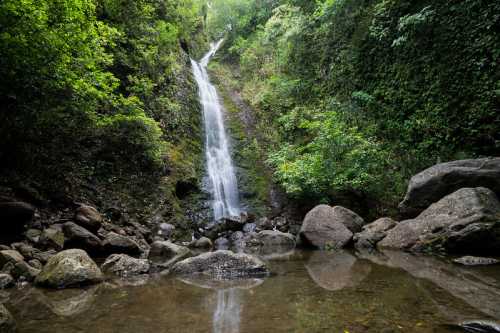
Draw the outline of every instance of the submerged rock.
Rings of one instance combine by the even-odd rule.
[[[85,251],[78,249],[70,249],[59,253],[50,258],[40,274],[36,278],[35,283],[40,286],[55,288],[62,288],[73,287],[83,285],[99,283],[103,280],[103,275],[101,271],[94,261],[89,257]]]
[[[500,260],[495,259],[491,258],[478,257],[470,256],[463,256],[465,257],[458,258],[453,260],[454,263],[460,264],[468,266],[491,265],[500,263]]]
[[[0,304],[0,332],[5,333],[14,333],[17,331],[16,326],[14,319],[11,314],[3,304]]]
[[[186,259],[177,263],[172,267],[171,272],[177,275],[185,276],[188,275],[203,275],[218,279],[225,279],[247,277],[267,276],[269,272],[264,262],[256,257],[247,254],[239,253],[234,253],[230,251],[220,250],[220,251],[205,253],[198,256]]]
[[[368,224],[363,227],[361,232],[354,235],[353,239],[355,243],[355,247],[358,249],[366,249],[375,248],[377,243],[383,239],[387,234],[388,230],[389,230],[396,226],[397,223],[393,220],[389,218],[381,218],[372,223]]]
[[[299,234],[304,244],[319,248],[326,248],[339,249],[344,247],[351,241],[353,234],[343,223],[342,217],[344,216],[343,211],[339,210],[335,210],[331,207],[326,205],[319,205],[312,209],[306,216],[304,220]]]
[[[377,245],[382,248],[400,249],[416,251],[438,250],[453,253],[467,252],[472,254],[491,253],[497,253],[500,249],[500,203],[495,195],[491,190],[484,188],[465,188],[452,193],[431,206],[414,219],[400,222],[392,229],[388,231],[387,236]]]
[[[149,273],[150,265],[147,259],[137,259],[129,256],[125,254],[113,254],[107,258],[101,267],[104,273],[111,273],[118,276],[124,277]]]
[[[411,178],[405,198],[400,204],[400,209],[411,217],[416,215],[445,196],[465,187],[486,187],[500,195],[500,158],[483,158],[481,159],[474,159],[454,161],[435,165],[419,173]]]
[[[93,232],[97,232],[101,226],[103,219],[102,215],[97,211],[97,209],[91,206],[82,204],[77,209],[75,215],[75,222],[79,225]]]

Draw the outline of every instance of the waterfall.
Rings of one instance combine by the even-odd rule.
[[[207,172],[209,180],[209,188],[212,195],[212,204],[215,221],[223,217],[240,216],[239,199],[239,195],[236,176],[229,149],[229,144],[224,125],[223,110],[218,97],[216,89],[210,82],[207,71],[207,66],[212,56],[215,54],[222,43],[221,39],[218,43],[212,44],[209,52],[203,57],[199,63],[191,59],[193,73],[199,89],[199,96],[203,111],[204,124],[205,130],[205,145]]]

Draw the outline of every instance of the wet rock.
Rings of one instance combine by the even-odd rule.
[[[155,241],[151,246],[149,254],[149,259],[153,265],[152,269],[157,271],[167,269],[171,267],[175,263],[186,258],[190,255],[190,250],[185,247],[177,245],[168,241]]]
[[[492,258],[479,257],[469,256],[463,256],[465,257],[458,258],[453,260],[453,262],[459,264],[467,266],[472,266],[491,265],[500,263],[500,260],[499,260]]]
[[[100,228],[103,221],[103,217],[97,210],[97,209],[91,206],[82,204],[77,209],[75,213],[75,222],[79,225],[90,231],[95,232]]]
[[[411,217],[413,217],[427,208],[428,206],[446,196],[462,188],[471,187],[486,187],[500,195],[500,158],[490,158],[463,160],[449,162],[435,165],[412,177],[408,186],[408,189],[404,199],[400,204],[401,211]]]
[[[251,233],[256,231],[257,227],[258,226],[254,223],[246,223],[243,227],[243,232],[246,233]]]
[[[400,222],[393,229],[389,230],[386,237],[377,245],[382,248],[401,249],[415,251],[440,251],[452,253],[467,252],[471,254],[498,253],[500,246],[500,204],[496,196],[491,190],[484,188],[465,188],[452,193],[431,206],[414,219]]]
[[[92,233],[86,229],[72,222],[68,222],[63,225],[63,229],[66,240],[66,248],[73,248],[82,249],[90,253],[98,253],[102,251],[102,244],[99,238]]]
[[[103,280],[103,275],[101,271],[94,261],[89,257],[85,251],[78,249],[70,249],[59,253],[50,258],[40,274],[36,278],[35,283],[40,286],[54,288],[65,288],[98,283]]]
[[[5,289],[13,286],[14,285],[14,281],[13,277],[9,274],[4,273],[0,273],[0,289]]]
[[[214,246],[216,250],[225,250],[229,249],[230,245],[230,243],[228,239],[224,237],[219,237],[221,238],[216,239],[214,243]]]
[[[190,246],[194,248],[203,249],[208,249],[212,248],[213,245],[211,240],[209,238],[205,237],[201,237],[193,242]]]
[[[196,275],[202,275],[218,279],[225,279],[247,277],[267,276],[269,271],[263,261],[251,255],[240,253],[235,253],[228,251],[220,250],[220,251],[204,253],[198,256],[186,259],[177,263],[172,267],[171,272],[177,275],[183,276]]]
[[[395,227],[397,222],[389,218],[381,218],[370,224],[363,226],[362,231],[354,235],[353,239],[355,243],[355,247],[358,249],[368,249],[375,248],[377,243],[383,239],[387,235],[387,231]]]
[[[24,258],[18,251],[14,250],[3,250],[1,251],[0,252],[0,267],[2,267],[6,264],[8,263],[12,263],[14,265],[19,262],[24,261]]]
[[[60,250],[64,249],[65,237],[61,227],[49,227],[51,228],[44,229],[41,235],[39,240],[39,244],[46,248],[52,248],[56,250]]]
[[[35,208],[31,205],[27,203],[23,202],[0,202],[0,220],[1,222],[0,227],[2,232],[17,232],[22,231],[24,226],[33,219],[35,212]]]
[[[463,329],[467,332],[478,333],[500,333],[500,323],[492,321],[482,320],[474,320],[470,321],[465,321],[457,325]]]
[[[103,242],[102,242],[105,253],[120,253],[133,255],[137,255],[141,253],[141,249],[138,243],[129,237],[125,236],[113,232],[107,233],[107,235]]]
[[[326,205],[319,205],[314,208],[306,215],[299,233],[300,237],[304,244],[319,248],[326,248],[339,249],[345,247],[352,240],[353,234],[342,222],[343,210],[335,210],[331,207]],[[339,217],[338,212],[342,212]]]
[[[107,273],[111,273],[118,276],[122,277],[126,277],[136,275],[149,273],[150,265],[147,259],[137,259],[129,256],[125,254],[113,254],[107,258],[101,267],[103,272]]]
[[[17,331],[16,324],[13,317],[9,311],[7,310],[3,304],[0,304],[0,332],[5,333],[14,333]]]

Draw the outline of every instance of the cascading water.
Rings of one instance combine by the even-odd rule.
[[[210,190],[212,194],[214,218],[218,220],[224,217],[239,216],[240,212],[239,201],[239,196],[236,176],[229,150],[228,140],[226,134],[224,125],[222,108],[215,88],[210,82],[207,71],[207,66],[212,56],[215,54],[222,43],[221,39],[218,43],[212,44],[209,52],[203,57],[199,63],[191,59],[194,76],[199,88],[199,96],[203,110],[205,133],[205,145],[207,169]]]

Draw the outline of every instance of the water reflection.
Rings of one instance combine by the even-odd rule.
[[[238,333],[240,330],[240,315],[242,308],[240,290],[234,288],[229,289],[223,289],[217,290],[217,305],[213,317],[213,333]]]

